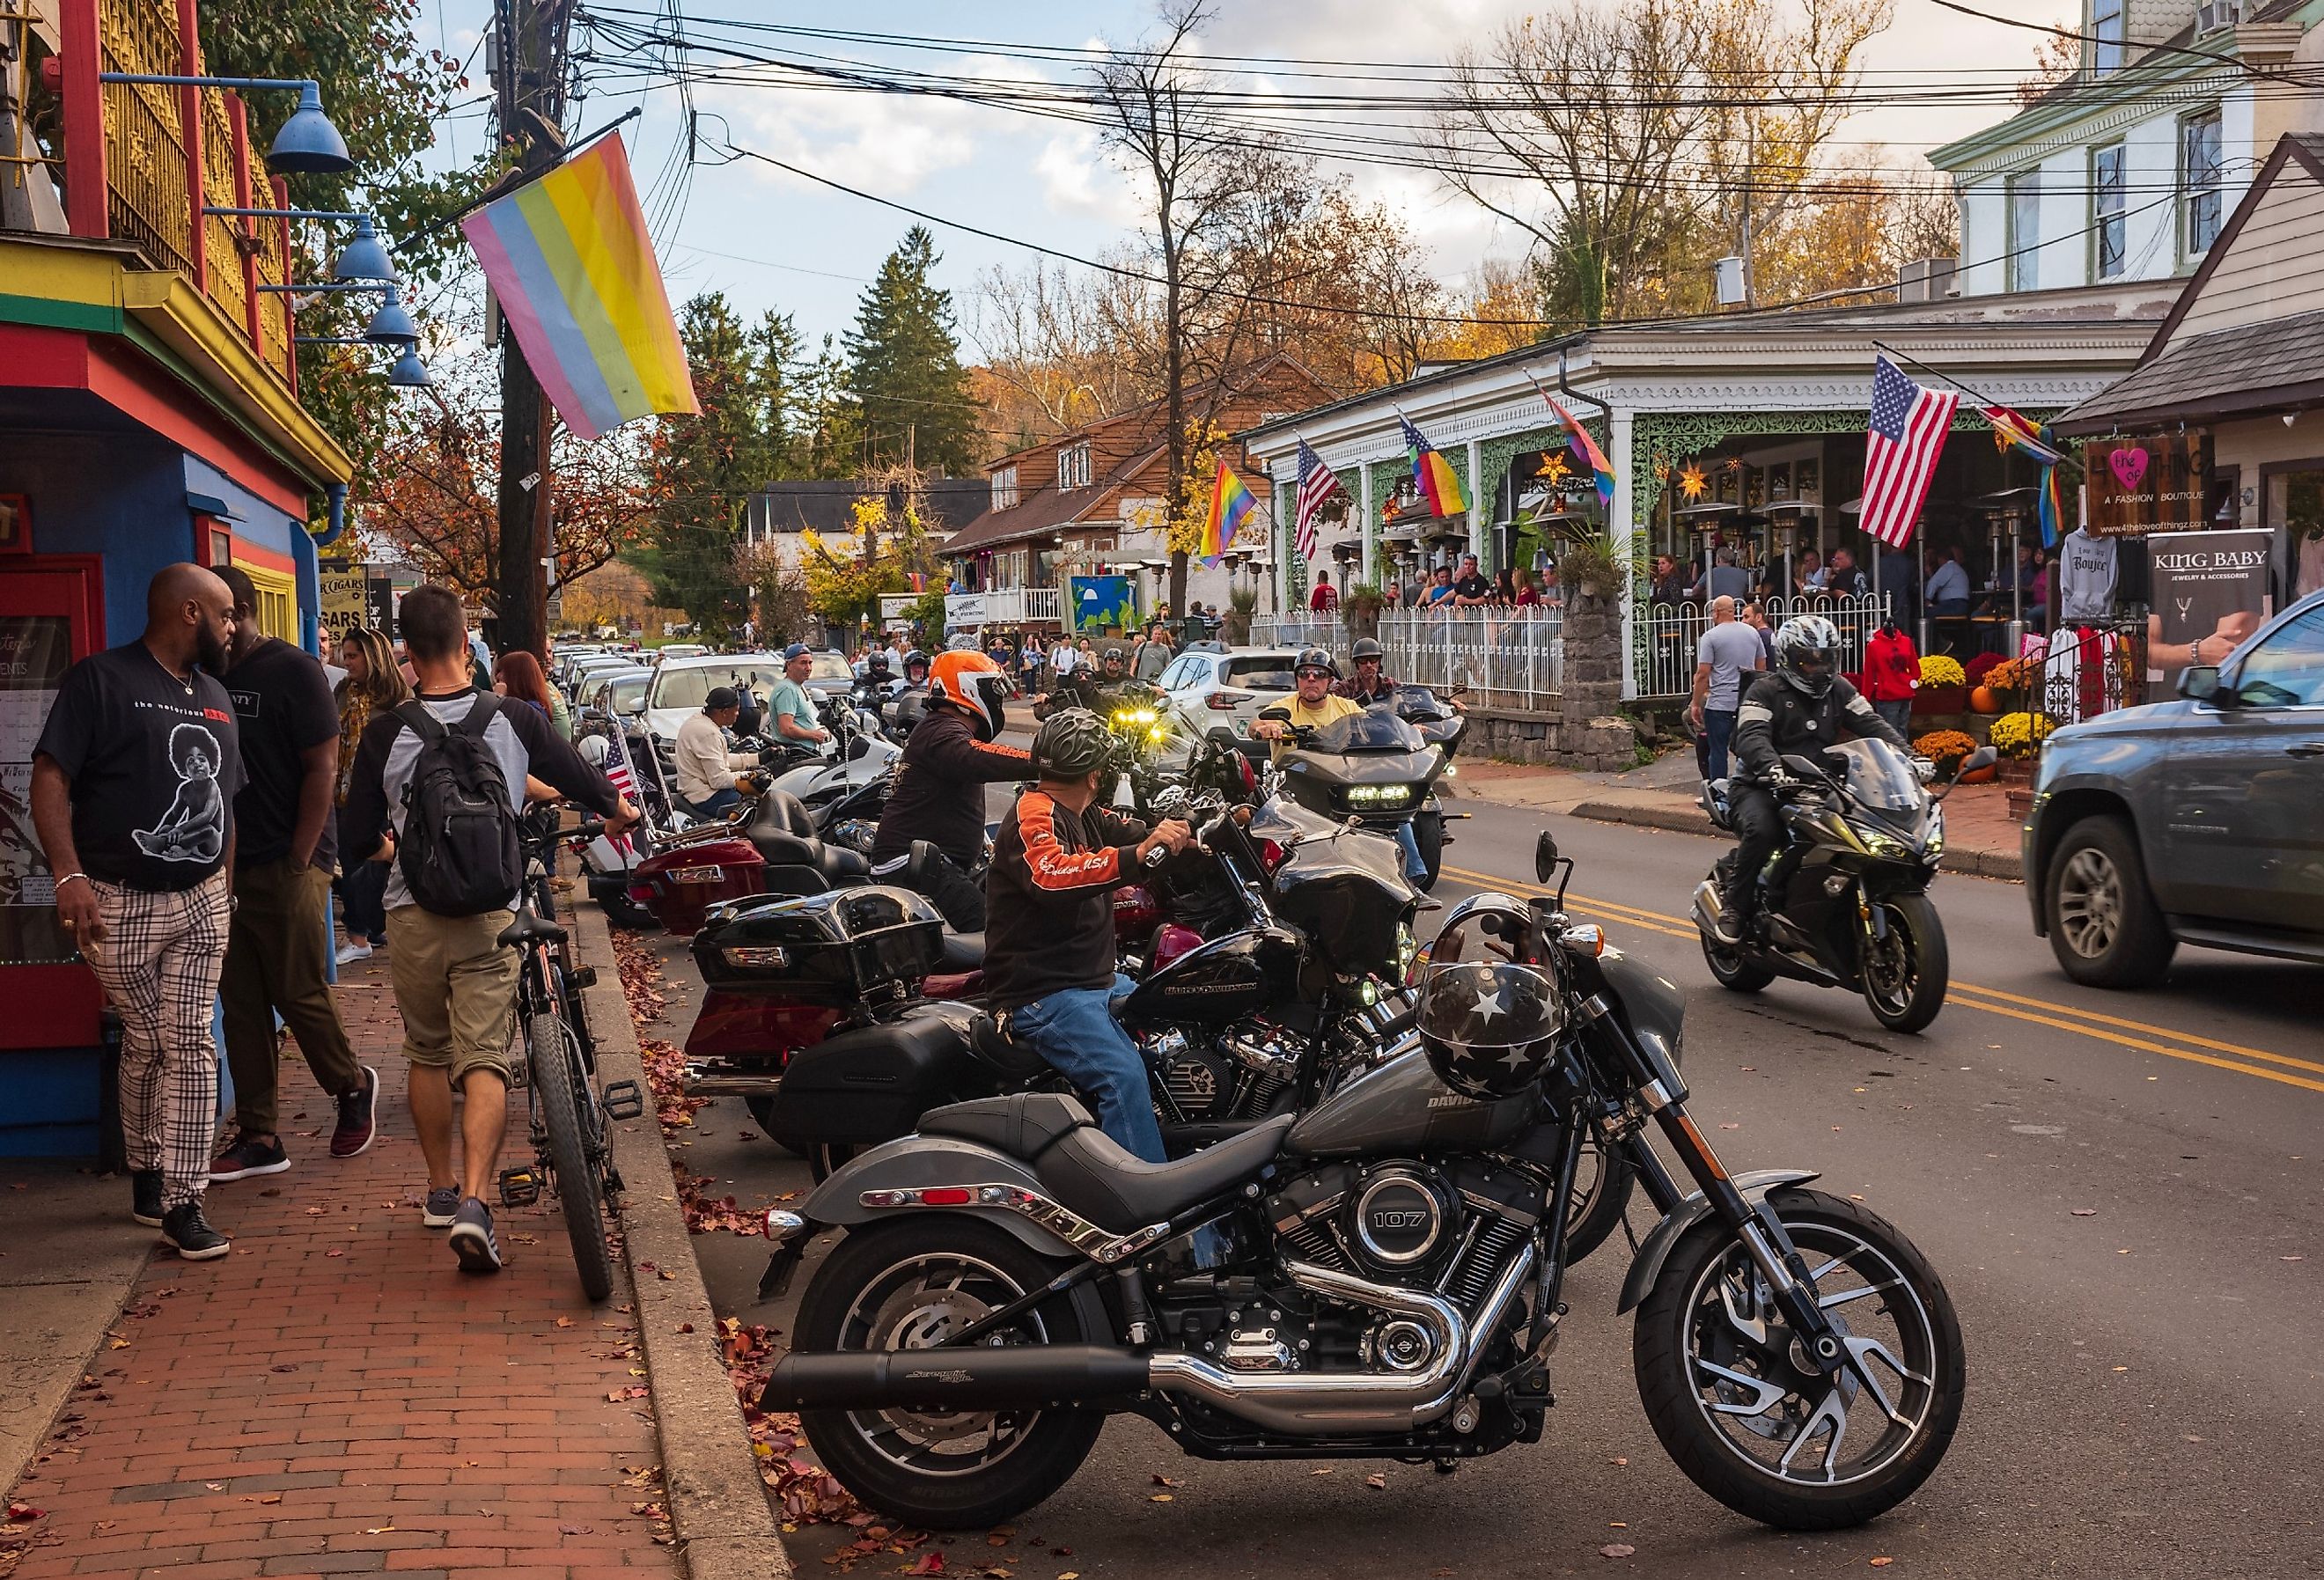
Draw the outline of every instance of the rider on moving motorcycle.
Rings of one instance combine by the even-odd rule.
[[[1772,670],[1757,678],[1743,694],[1731,745],[1740,766],[1729,786],[1730,818],[1739,841],[1715,937],[1731,947],[1748,937],[1760,908],[1763,887],[1779,893],[1782,878],[1764,884],[1761,873],[1784,839],[1775,793],[1802,783],[1783,766],[1784,754],[1815,757],[1844,737],[1877,738],[1907,753],[1910,744],[1837,672],[1840,637],[1830,620],[1812,614],[1788,619],[1774,636]]]
[[[1096,804],[1111,749],[1107,725],[1086,709],[1067,709],[1047,721],[1035,738],[1030,759],[1039,784],[1023,793],[1002,825],[986,881],[988,926],[983,971],[988,999],[1012,1037],[1028,1043],[1094,1103],[1102,1132],[1142,1160],[1160,1163],[1166,1157],[1141,1055],[1112,1017],[1111,1000],[1133,985],[1117,974],[1111,890],[1131,878],[1150,852],[1182,850],[1192,836],[1186,822],[1167,818],[1153,828]]]
[[[987,925],[984,892],[970,875],[982,862],[985,839],[983,785],[1025,780],[1032,772],[1027,753],[994,743],[1003,725],[1008,681],[992,660],[973,651],[942,653],[932,670],[927,713],[907,739],[870,855],[874,878],[916,890],[934,901],[954,932],[978,932]],[[911,864],[912,845],[925,840],[940,853],[929,863]]]

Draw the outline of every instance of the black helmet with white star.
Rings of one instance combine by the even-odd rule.
[[[1437,1076],[1454,1091],[1472,1098],[1491,1099],[1514,1095],[1536,1081],[1549,1061],[1564,1023],[1563,1004],[1556,984],[1545,973],[1530,966],[1503,962],[1461,963],[1433,967],[1422,981],[1416,1025],[1422,1046]]]

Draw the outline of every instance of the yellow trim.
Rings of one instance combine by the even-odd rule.
[[[122,333],[133,322],[184,360],[213,397],[223,400],[310,485],[348,482],[354,463],[251,347],[242,325],[234,322],[183,273],[132,267],[135,261],[95,243],[84,246],[0,239],[0,278],[7,296],[113,315],[110,332]]]

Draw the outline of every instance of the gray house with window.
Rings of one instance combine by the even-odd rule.
[[[2308,37],[2324,12],[2324,0],[2084,0],[2078,31],[2086,35],[2079,69],[2001,124],[1932,152],[1930,162],[1953,177],[1961,217],[1961,246],[1954,286],[1965,297],[2184,276],[2199,266],[2269,152],[2286,133],[2324,129],[2314,82],[2324,69],[2324,36]]]

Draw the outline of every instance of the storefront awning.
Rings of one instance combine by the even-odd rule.
[[[2324,310],[2214,331],[2190,337],[2062,414],[2052,426],[2060,437],[2085,437],[2123,431],[2152,430],[2176,422],[2205,422],[2295,410],[2324,403]]]

